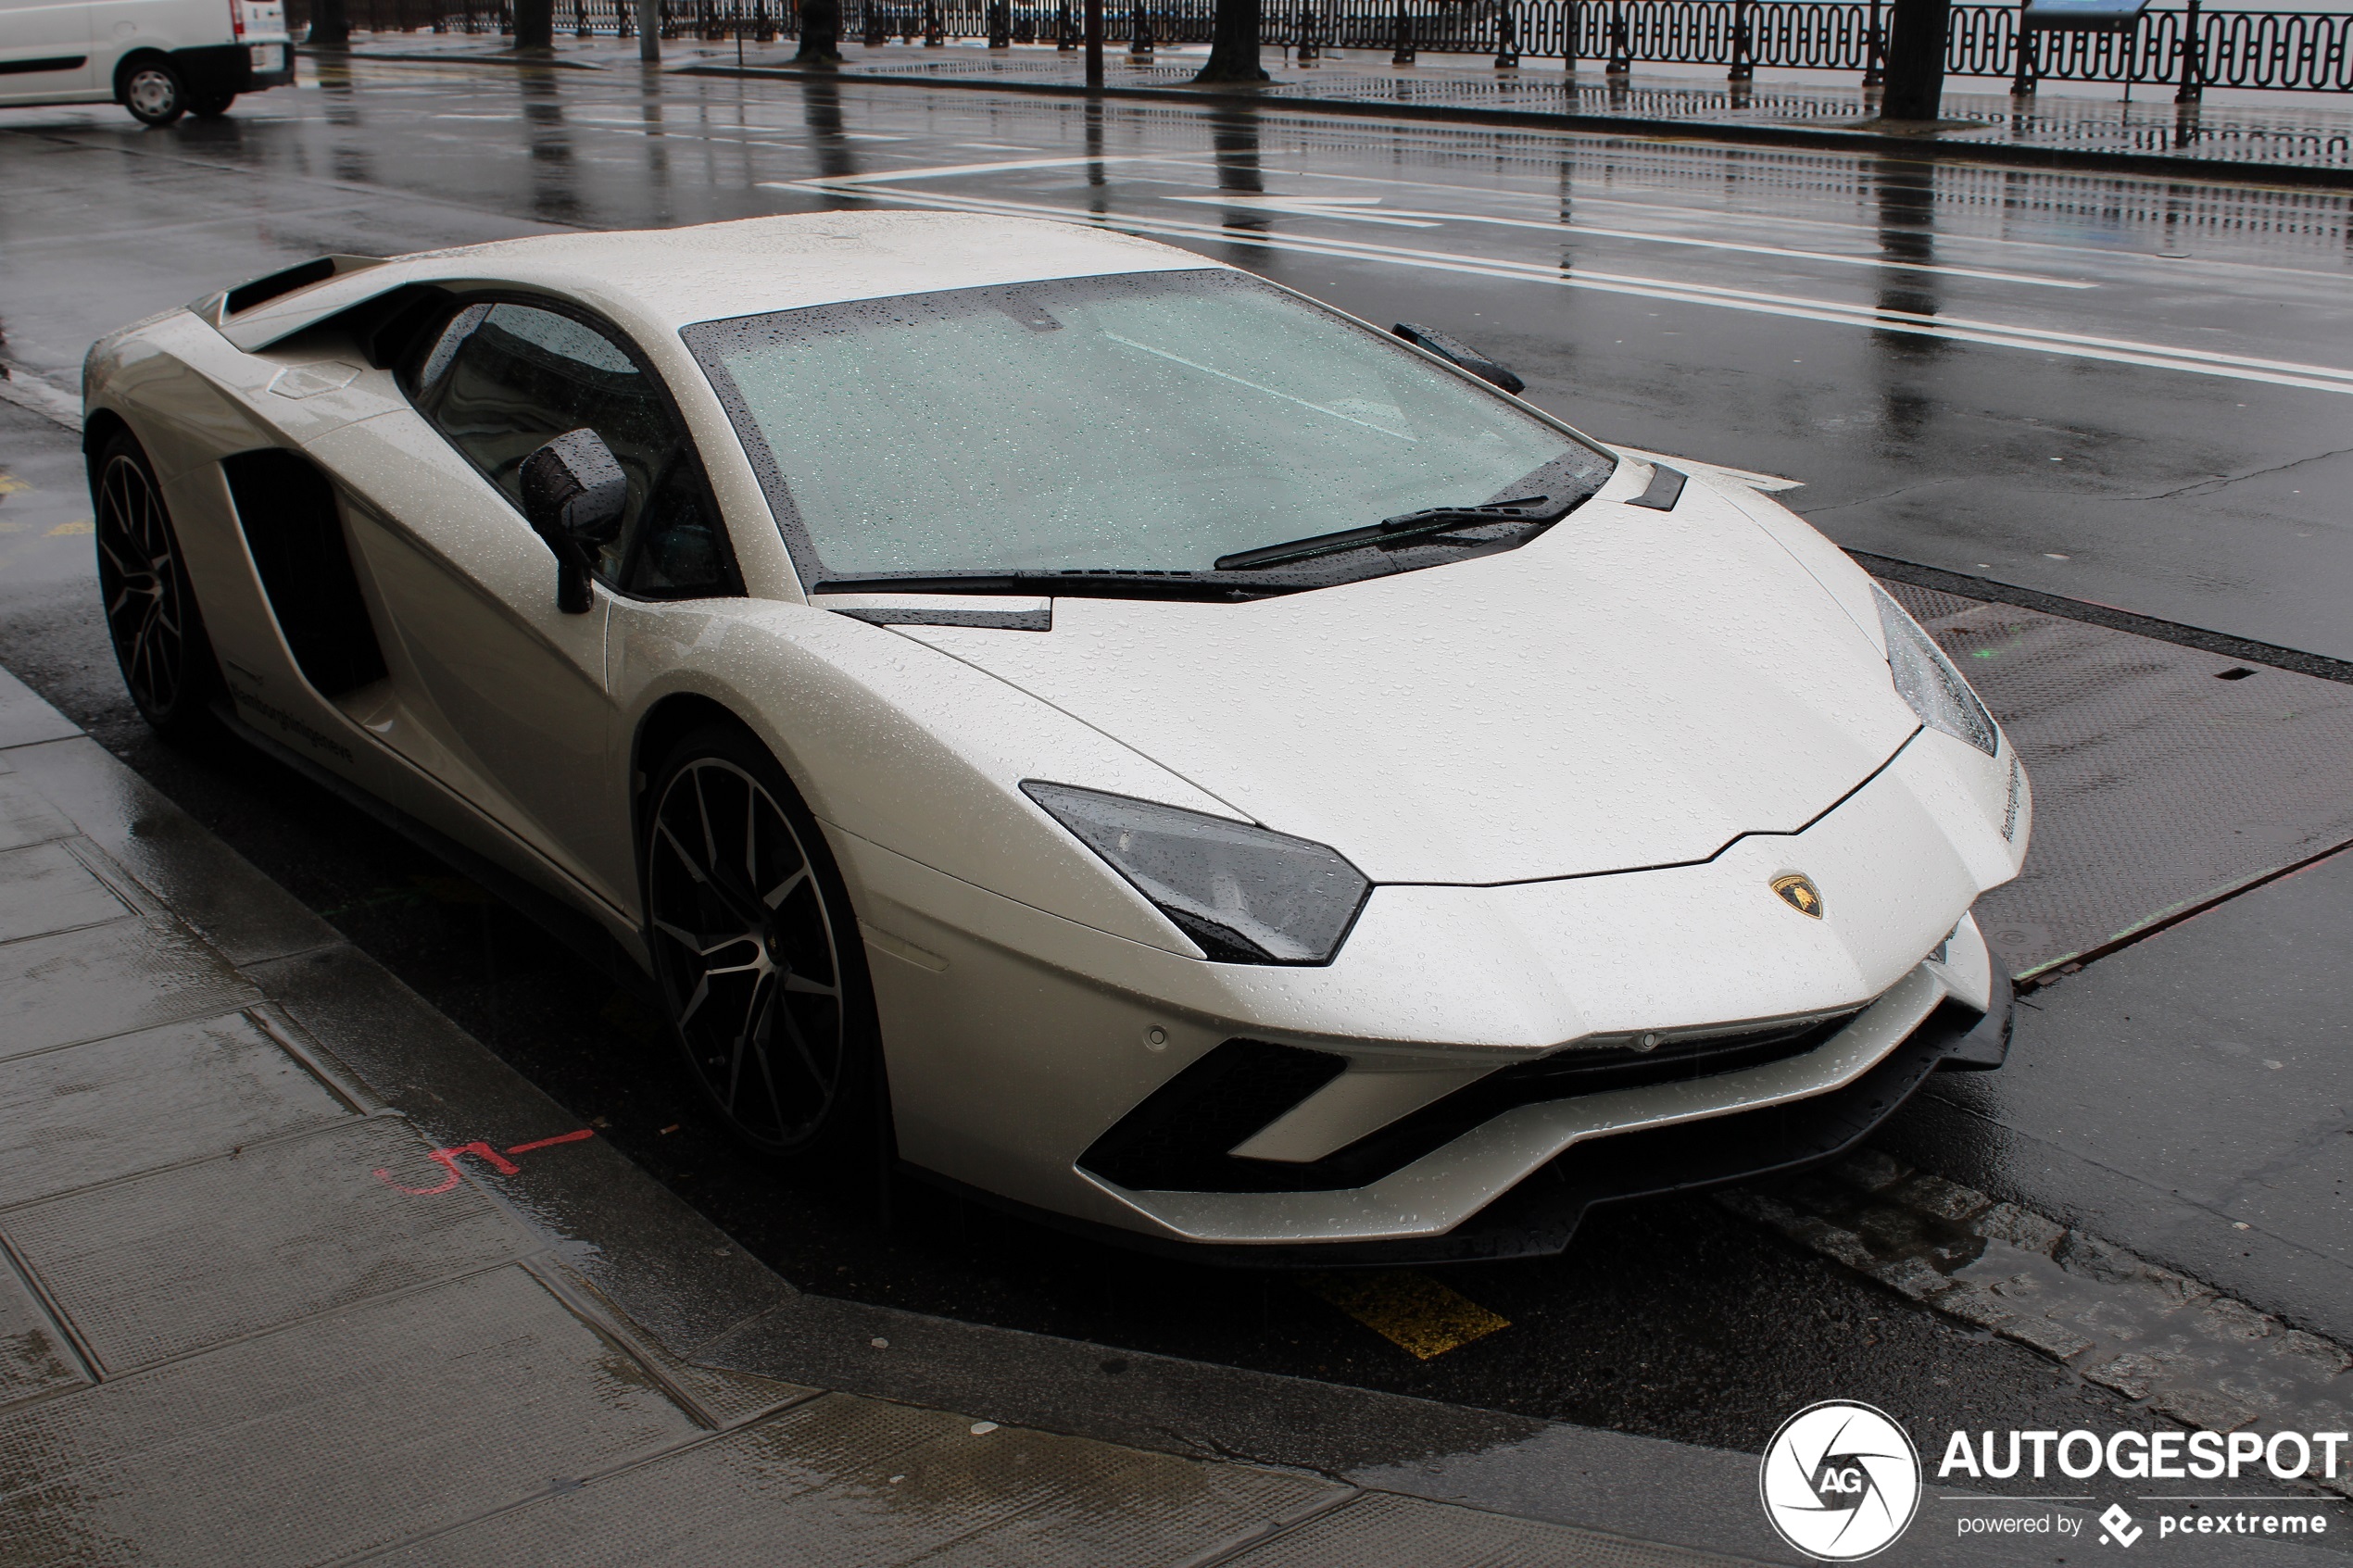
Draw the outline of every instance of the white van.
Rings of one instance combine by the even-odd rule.
[[[0,0],[0,106],[117,101],[147,126],[168,125],[185,112],[211,118],[225,113],[238,94],[292,83],[293,53],[281,0]]]

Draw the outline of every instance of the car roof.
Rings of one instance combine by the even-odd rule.
[[[649,325],[673,330],[695,322],[847,301],[976,286],[1114,273],[1223,268],[1219,263],[1167,245],[1080,224],[915,210],[877,210],[763,217],[673,229],[549,234],[417,254],[336,276],[223,320],[216,298],[197,304],[239,346],[253,350],[396,285],[412,282],[502,283],[545,289],[605,306]]]

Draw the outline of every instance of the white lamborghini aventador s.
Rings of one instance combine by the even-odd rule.
[[[523,240],[397,258],[323,257],[123,330],[88,358],[86,433],[106,610],[132,695],[166,733],[223,723],[460,857],[584,914],[653,977],[688,1065],[734,1130],[765,1150],[849,1158],[879,1137],[906,1171],[1101,1233],[1249,1261],[1468,1257],[1558,1248],[1589,1204],[1796,1166],[1851,1147],[1937,1067],[2000,1063],[2010,993],[1969,910],[2020,867],[2031,817],[2023,771],[1986,709],[1919,626],[1836,548],[1754,488],[1608,450],[1498,388],[1510,375],[1436,333],[1390,333],[1198,255],[1079,226],[879,211]]]

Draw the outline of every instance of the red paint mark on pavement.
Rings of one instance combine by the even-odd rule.
[[[593,1129],[584,1128],[567,1134],[510,1147],[507,1151],[510,1155],[524,1153],[557,1145],[587,1139],[594,1135]]]
[[[457,1186],[462,1175],[457,1163],[459,1155],[472,1155],[503,1175],[518,1174],[521,1168],[481,1139],[467,1143],[431,1151],[427,1158],[444,1166],[448,1173],[447,1178],[437,1185],[422,1188],[410,1188],[394,1180],[388,1169],[376,1169],[373,1173],[378,1179],[409,1196],[433,1196],[449,1191]],[[568,1134],[510,1147],[506,1154],[519,1154],[593,1137],[593,1130],[585,1128]]]

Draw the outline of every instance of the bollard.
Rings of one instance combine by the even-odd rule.
[[[1630,53],[1628,29],[1619,0],[1613,0],[1609,31],[1611,50],[1605,67],[1605,75],[1623,79],[1630,74]]]
[[[1499,6],[1498,49],[1493,63],[1495,69],[1516,69],[1521,63],[1516,33],[1516,14],[1511,0],[1504,0]]]
[[[944,26],[937,0],[926,0],[924,39],[926,47],[940,47],[945,45]]]
[[[1056,46],[1058,52],[1073,52],[1078,47],[1079,41],[1077,28],[1068,0],[1063,0],[1057,8],[1056,28]]]
[[[1010,48],[1012,40],[1009,12],[1010,0],[992,0],[988,12],[988,46],[993,50]]]
[[[1151,29],[1141,0],[1136,0],[1131,8],[1131,40],[1128,53],[1131,63],[1148,63],[1152,59],[1154,44]]]
[[[1731,39],[1731,64],[1727,79],[1734,83],[1753,81],[1754,69],[1751,55],[1751,24],[1749,20],[1749,0],[1734,0],[1734,19]]]
[[[1416,62],[1416,56],[1406,0],[1397,0],[1395,11],[1395,34],[1391,63],[1393,67],[1413,66]]]
[[[2037,34],[2025,25],[2021,7],[2016,49],[2016,62],[2010,94],[2014,97],[2030,97],[2035,95],[2038,82]]]
[[[1883,85],[1884,34],[1881,15],[1881,0],[1870,0],[1866,44],[1866,67],[1860,85],[1866,90],[1876,89]]]

